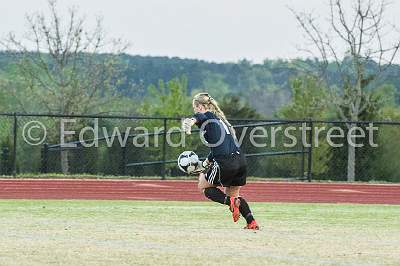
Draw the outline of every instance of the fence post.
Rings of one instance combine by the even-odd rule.
[[[12,173],[14,177],[16,177],[17,169],[17,138],[18,126],[17,113],[14,112],[13,117],[14,117],[13,134],[13,162]]]
[[[310,123],[311,130],[310,132],[308,141],[310,145],[308,149],[308,163],[307,178],[308,182],[311,182],[312,176],[312,158],[313,140],[313,122],[310,118],[309,124]]]
[[[166,162],[165,164],[166,158],[166,146],[167,128],[167,120],[168,119],[164,118],[164,123],[163,140],[163,147],[162,162],[163,160],[162,169],[162,180],[165,180],[166,178]]]
[[[8,159],[9,157],[9,149],[6,147],[5,146],[2,150],[1,160],[1,164],[0,173],[2,175],[8,175],[9,163]]]
[[[120,173],[123,176],[127,175],[126,174],[126,170],[127,158],[127,154],[126,147],[128,140],[127,141],[127,142],[122,144],[121,149],[121,156]],[[120,135],[122,135],[122,140],[126,139],[125,138],[125,132],[124,132]]]
[[[41,173],[48,173],[48,145],[46,142],[43,146],[41,156],[41,162],[42,164],[41,169]]]
[[[302,155],[301,170],[301,177],[303,181],[305,178],[305,152],[306,154],[305,150],[305,146],[303,140],[302,143]]]

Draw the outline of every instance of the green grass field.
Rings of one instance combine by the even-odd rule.
[[[261,203],[253,204],[253,211],[263,228],[258,232],[243,230],[244,221],[234,225],[227,209],[223,206],[211,203],[173,202],[105,201],[50,201],[0,200],[0,265],[203,265],[392,265],[400,265],[400,206],[376,205],[308,204],[273,204]]]

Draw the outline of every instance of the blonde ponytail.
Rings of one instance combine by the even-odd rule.
[[[202,104],[205,108],[213,113],[226,124],[230,132],[236,141],[237,141],[236,137],[236,133],[233,127],[229,122],[226,117],[224,113],[220,108],[216,100],[213,98],[207,93],[199,93],[194,96],[193,101],[193,103],[196,105]]]

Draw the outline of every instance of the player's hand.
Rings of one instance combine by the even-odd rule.
[[[211,164],[211,162],[207,159],[203,161],[199,161],[196,168],[191,174],[195,174],[193,175],[199,174],[203,172],[207,171]]]
[[[212,164],[208,159],[207,157],[203,162],[201,162],[202,167],[206,169],[208,169],[211,165]]]
[[[181,124],[182,131],[184,131],[187,135],[191,134],[191,128],[193,124],[193,122],[191,118],[186,118],[182,120],[182,126]]]

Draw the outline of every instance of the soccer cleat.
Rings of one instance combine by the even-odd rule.
[[[254,220],[249,224],[248,224],[243,228],[245,229],[256,230],[260,230],[260,228],[255,220]]]
[[[240,200],[239,198],[235,198],[231,197],[230,200],[230,204],[229,208],[232,213],[233,221],[236,222],[238,221],[240,217],[240,213],[239,209],[240,205]]]

